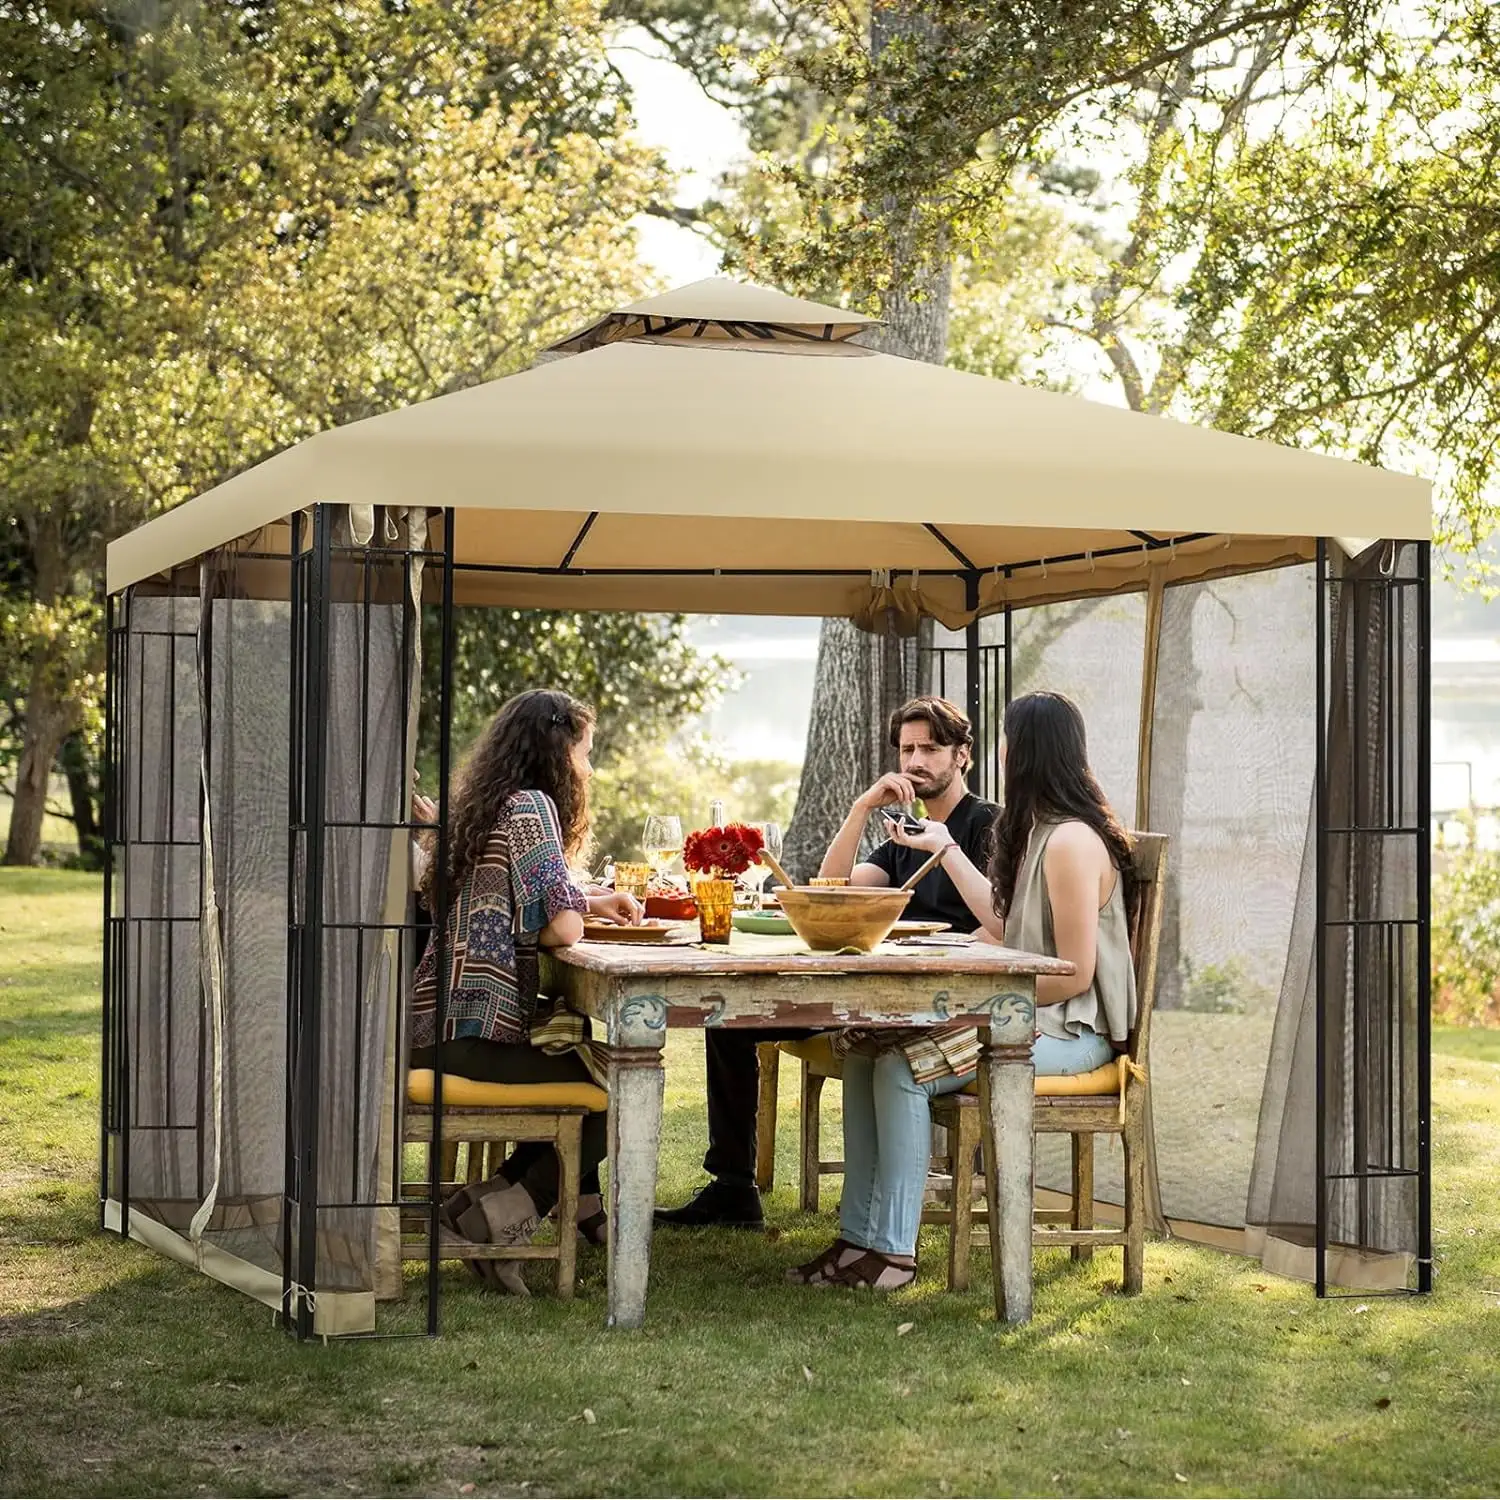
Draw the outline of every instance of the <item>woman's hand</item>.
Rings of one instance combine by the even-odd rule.
[[[412,812],[414,821],[421,823],[430,824],[436,823],[438,818],[438,805],[431,798],[414,791],[412,799]]]
[[[935,820],[921,820],[920,832],[908,832],[899,821],[890,824],[890,836],[896,844],[930,853],[937,853],[956,842],[945,824]]]
[[[643,909],[640,902],[632,895],[622,892],[609,892],[601,895],[588,894],[587,901],[590,915],[620,925],[637,925],[640,921]]]

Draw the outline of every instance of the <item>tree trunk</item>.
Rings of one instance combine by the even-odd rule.
[[[90,769],[87,747],[82,735],[74,731],[65,741],[60,754],[60,763],[67,781],[80,859],[91,866],[100,856],[100,837],[96,816],[93,778]]]
[[[802,881],[813,875],[856,796],[878,777],[880,760],[872,730],[873,708],[869,694],[873,676],[872,649],[879,640],[843,619],[825,619],[821,628],[812,706],[800,786],[794,814],[784,840],[783,861],[793,878]]]
[[[890,715],[901,702],[918,692],[916,642],[887,633],[875,637],[844,620],[825,620],[821,631],[811,720],[795,813],[786,838],[785,864],[795,879],[814,873],[855,798],[896,761],[885,736]],[[884,325],[861,337],[861,342],[892,354],[938,364],[946,360],[952,264],[947,259],[918,264],[912,257],[903,209],[887,203],[881,212],[890,227],[893,276],[884,298]],[[877,53],[896,36],[932,27],[927,18],[900,14],[890,8],[876,8],[871,19],[871,47]],[[913,495],[914,515],[922,497]]]
[[[50,682],[46,661],[39,659],[35,664],[27,700],[26,723],[16,781],[10,828],[2,864],[9,866],[33,866],[40,861],[42,825],[47,803],[50,774],[60,748],[74,726],[75,706],[57,695]]]

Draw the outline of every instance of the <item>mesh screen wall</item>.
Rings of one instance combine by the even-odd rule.
[[[1142,667],[1149,632],[1145,594],[1046,606],[988,618],[966,636],[937,630],[925,654],[927,687],[959,699],[968,681],[1067,691],[1084,709],[1094,769],[1121,818],[1171,837],[1151,1061],[1153,1164],[1161,1210],[1185,1232],[1251,1229],[1246,1248],[1283,1240],[1275,1267],[1315,1279],[1369,1286],[1426,1284],[1426,957],[1425,547],[1409,543],[1330,568],[1321,595],[1316,567],[1299,566],[1165,589],[1161,609],[1147,787],[1138,786]],[[1037,1140],[1037,1184],[1068,1191],[1068,1144],[1045,1135]],[[1104,1152],[1095,1167],[1099,1200],[1120,1203],[1120,1155]],[[994,743],[1001,708],[984,692],[971,697],[980,744]],[[1320,1011],[1315,956],[1325,934],[1324,1003]],[[984,791],[999,799],[998,762]]]
[[[240,549],[217,554],[174,578],[170,594],[133,589],[110,603],[106,808],[111,850],[107,882],[103,1176],[107,1222],[143,1238],[297,1315],[301,1332],[356,1330],[371,1323],[376,1291],[388,1296],[399,1277],[399,1152],[395,1146],[399,988],[412,963],[406,875],[409,771],[415,739],[410,697],[417,669],[418,560],[404,536],[385,547],[352,538],[346,512],[321,511],[322,548],[299,545],[290,561]]]
[[[414,758],[421,574],[451,617],[452,538],[427,551],[425,523],[403,534],[390,517],[321,507],[293,521],[291,558],[234,548],[110,600],[105,775],[107,833],[102,1181],[110,1227],[157,1226],[164,1248],[285,1309],[305,1336],[343,1295],[360,1306],[337,1332],[363,1327],[399,1275],[401,990],[418,938],[407,904],[408,784]],[[969,704],[976,722],[978,790],[999,797],[998,729],[1007,695],[1043,686],[1070,692],[1084,708],[1095,769],[1121,816],[1172,838],[1150,1074],[1161,1207],[1174,1222],[1257,1232],[1273,1265],[1337,1285],[1430,1286],[1427,1029],[1429,811],[1427,545],[1379,545],[1352,562],[1320,547],[1320,563],[1171,588],[1161,597],[1148,783],[1140,785],[1143,669],[1154,614],[1144,593],[993,614],[960,635],[925,626],[917,639],[865,638],[870,736],[847,751],[880,763],[886,711],[919,685]],[[1042,1138],[1038,1183],[1067,1189],[1066,1142]],[[1119,1201],[1119,1155],[1099,1153],[1098,1196]],[[452,626],[428,686],[447,707]],[[436,1330],[436,1260],[429,1275],[428,1328]]]
[[[1430,749],[1429,548],[1419,544],[1379,544],[1353,560],[1320,548],[1317,624],[1317,719],[1323,726],[1289,962],[1281,994],[1248,1213],[1289,1266],[1308,1266],[1320,1289],[1331,1283],[1426,1291],[1431,1286],[1429,1006]]]

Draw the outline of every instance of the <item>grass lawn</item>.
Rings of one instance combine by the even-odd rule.
[[[1144,1296],[1115,1296],[1116,1252],[1077,1270],[1059,1254],[1039,1257],[1036,1320],[1021,1330],[997,1330],[984,1291],[952,1298],[942,1291],[940,1240],[927,1241],[919,1284],[887,1300],[785,1287],[780,1273],[827,1240],[831,1224],[797,1214],[789,1185],[772,1195],[770,1234],[659,1234],[647,1328],[631,1335],[602,1329],[603,1257],[587,1253],[577,1302],[490,1300],[452,1271],[445,1338],[296,1346],[260,1305],[96,1230],[98,882],[82,874],[0,871],[0,1494],[994,1494],[1496,1494],[1500,1477],[1500,1035],[1446,1032],[1436,1039],[1436,1223],[1440,1289],[1431,1299],[1314,1300],[1308,1288],[1268,1277],[1253,1263],[1172,1243],[1149,1248]],[[686,1037],[670,1049],[663,1193],[672,1197],[693,1185],[702,1148],[701,1049]],[[793,1181],[792,1130],[783,1128],[779,1176]],[[422,1302],[413,1294],[392,1318],[416,1329]]]

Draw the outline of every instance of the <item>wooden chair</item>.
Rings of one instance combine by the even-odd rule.
[[[1155,994],[1167,837],[1133,832],[1134,871],[1138,894],[1130,936],[1137,981],[1138,1015],[1125,1054],[1093,1073],[1072,1078],[1037,1078],[1034,1133],[1066,1133],[1072,1137],[1072,1206],[1067,1210],[1035,1210],[1033,1242],[1036,1248],[1069,1247],[1075,1260],[1088,1260],[1096,1246],[1124,1246],[1124,1291],[1132,1294],[1141,1290],[1145,1222],[1146,1059]],[[949,1227],[949,1288],[962,1291],[968,1288],[970,1252],[976,1231],[987,1225],[987,1214],[974,1208],[976,1186],[971,1167],[988,1132],[983,1130],[977,1088],[933,1100],[933,1120],[948,1130],[949,1155],[934,1162],[934,1169],[948,1173],[953,1183],[950,1206],[924,1210],[923,1221]],[[802,1068],[800,1203],[804,1211],[817,1212],[820,1177],[842,1171],[843,1162],[821,1160],[819,1102],[826,1079],[839,1076],[838,1063],[824,1039],[781,1043],[780,1049],[800,1057]],[[1124,1226],[1119,1229],[1094,1227],[1094,1135],[1121,1135],[1125,1154]],[[767,1097],[763,1056],[760,1141],[774,1143],[775,1091]]]
[[[581,1171],[581,1127],[585,1115],[607,1107],[606,1091],[588,1083],[517,1085],[496,1085],[445,1075],[441,1133],[441,1196],[448,1196],[461,1185],[456,1179],[459,1144],[467,1144],[467,1182],[478,1182],[498,1167],[506,1144],[513,1141],[548,1141],[554,1146],[559,1162],[558,1234],[555,1244],[496,1247],[485,1245],[443,1246],[441,1259],[554,1260],[558,1298],[571,1299],[575,1287],[577,1238],[575,1231]],[[403,1259],[427,1260],[429,1252],[429,1181],[402,1183],[401,1231]],[[408,1076],[408,1099],[404,1112],[402,1141],[427,1145],[430,1152],[434,1141],[433,1072],[413,1069]]]
[[[1146,1064],[1155,995],[1167,838],[1161,835],[1132,833],[1137,900],[1129,935],[1137,984],[1138,1015],[1125,1052],[1091,1075],[1037,1078],[1033,1133],[1065,1133],[1071,1137],[1071,1207],[1060,1210],[1034,1210],[1033,1248],[1069,1248],[1075,1260],[1088,1260],[1097,1246],[1124,1247],[1123,1291],[1133,1295],[1142,1289],[1146,1214]],[[967,1287],[969,1254],[976,1226],[987,1225],[987,1214],[974,1211],[975,1186],[972,1173],[975,1149],[989,1138],[981,1123],[979,1098],[969,1089],[933,1100],[933,1120],[949,1129],[952,1199],[950,1207],[924,1212],[924,1222],[946,1224],[950,1230],[949,1285],[958,1291]],[[1125,1171],[1123,1227],[1094,1226],[1094,1136],[1119,1135],[1123,1142]],[[985,1162],[985,1181],[993,1178],[991,1163]]]

